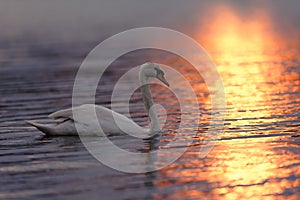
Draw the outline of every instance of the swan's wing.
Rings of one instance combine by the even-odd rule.
[[[87,115],[86,117],[90,116],[87,114],[93,109],[95,109],[95,106],[98,107],[104,107],[102,106],[98,106],[94,105],[90,104],[85,104],[80,106],[67,109],[57,111],[47,116],[50,118],[54,119],[61,118],[65,118],[74,120],[73,116],[73,112],[78,113],[82,115]]]
[[[84,132],[94,133],[98,132],[99,122],[104,133],[109,133],[113,134],[118,133],[130,133],[141,137],[141,134],[149,130],[146,130],[135,123],[135,122],[123,115],[107,108],[99,105],[86,104],[80,106],[55,112],[49,115],[50,118],[65,118],[74,120],[78,127],[80,126]],[[73,112],[77,115],[75,120],[73,117]],[[96,112],[96,119],[92,112]]]
[[[73,119],[72,110],[74,109],[70,108],[68,109],[60,110],[53,113],[49,115],[48,116],[48,117],[53,119],[62,118],[66,118]]]
[[[117,116],[117,120],[120,116],[120,120],[124,119],[123,118],[128,120],[128,118],[124,116],[122,118],[122,115],[111,110],[103,106],[90,104],[85,104],[80,106],[72,108],[57,111],[49,115],[48,117],[53,119],[64,118],[70,119],[74,120],[73,113],[75,113],[78,115],[76,119],[80,121],[86,121],[95,120],[92,115],[91,112],[96,112],[96,115],[102,120],[106,121],[110,121],[114,118],[112,117],[113,113]]]

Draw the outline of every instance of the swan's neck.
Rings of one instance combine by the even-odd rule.
[[[155,132],[159,132],[160,130],[159,120],[157,114],[156,108],[155,108],[151,92],[148,82],[148,77],[145,76],[141,70],[139,77],[141,86],[141,90],[144,103],[148,116],[150,123],[150,131],[151,133]]]

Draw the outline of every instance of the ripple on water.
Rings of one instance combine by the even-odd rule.
[[[223,78],[227,100],[227,115],[225,121],[224,133],[220,135],[215,147],[204,159],[200,159],[198,152],[205,138],[204,132],[208,130],[212,112],[209,94],[203,80],[194,74],[188,63],[158,51],[160,58],[168,57],[167,61],[160,61],[187,73],[187,77],[192,82],[198,96],[201,115],[201,119],[191,119],[190,123],[199,122],[199,127],[187,126],[180,130],[174,130],[181,121],[180,109],[174,96],[165,101],[171,95],[166,88],[160,88],[160,95],[154,95],[156,102],[162,102],[168,112],[164,135],[156,139],[155,148],[181,148],[185,145],[169,146],[169,142],[184,130],[184,134],[177,138],[179,143],[188,137],[194,139],[187,152],[176,162],[160,171],[141,174],[128,174],[115,171],[96,161],[87,151],[78,137],[63,137],[53,138],[45,137],[38,131],[23,122],[28,119],[45,119],[49,113],[70,106],[73,83],[77,68],[72,67],[75,61],[66,59],[54,64],[44,58],[34,63],[35,58],[23,56],[21,60],[11,61],[9,66],[1,67],[0,72],[0,151],[0,199],[51,199],[59,197],[63,199],[74,199],[106,197],[112,199],[196,199],[200,197],[206,199],[228,199],[241,198],[246,199],[251,197],[264,198],[271,197],[298,199],[300,183],[300,161],[299,120],[300,89],[299,72],[300,59],[294,60],[292,65],[285,65],[289,58],[278,58],[284,62],[273,62],[260,60],[243,61],[244,57],[240,57],[241,63],[233,63],[229,69],[225,63],[220,63],[218,68]],[[127,136],[117,136],[110,138],[116,145],[134,152],[148,151],[150,147],[149,141],[137,139]],[[126,67],[117,66],[123,70],[110,72],[101,83],[105,85],[104,89],[98,88],[97,103],[109,106],[110,99],[109,93],[115,80]],[[138,90],[132,97],[130,114],[136,122],[142,125],[147,125],[147,116],[141,103],[141,98]],[[134,56],[134,52],[111,65],[118,66],[123,59],[127,62]],[[147,51],[145,58],[155,57],[155,51]],[[130,63],[142,63],[142,59]],[[187,113],[194,118],[196,113]],[[182,96],[186,88],[181,88]],[[156,91],[158,85],[151,88]],[[198,105],[190,104],[192,108]]]

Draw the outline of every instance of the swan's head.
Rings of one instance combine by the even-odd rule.
[[[163,70],[162,70],[158,64],[148,62],[142,65],[141,66],[141,72],[140,72],[143,76],[148,77],[156,78],[166,85],[169,86],[169,84],[165,78],[164,75],[165,74]]]

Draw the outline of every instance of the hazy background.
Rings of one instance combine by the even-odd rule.
[[[0,0],[0,41],[39,41],[74,42],[96,40],[102,40],[106,37],[130,28],[146,26],[160,26],[168,28],[176,29],[204,42],[206,35],[217,15],[222,13],[222,6],[232,10],[234,15],[242,22],[246,23],[250,20],[260,20],[261,12],[269,20],[269,24],[264,30],[276,35],[292,44],[298,43],[299,39],[300,25],[300,0],[294,0],[285,1],[279,0],[269,0],[261,1],[257,0],[245,1],[202,1],[196,0],[184,1],[176,0],[152,1],[130,0],[108,0],[110,1],[88,0],[84,1],[76,0],[69,1],[65,0],[54,0],[50,1],[32,0]],[[224,19],[222,26],[228,26],[231,22]],[[202,38],[199,34],[203,34]]]
[[[234,1],[196,0],[50,0],[0,0],[0,167],[0,199],[37,199],[41,200],[56,199],[99,199],[99,196],[108,199],[242,199],[299,199],[300,185],[300,55],[300,0],[238,0]],[[170,166],[159,171],[143,174],[127,174],[116,171],[102,165],[87,152],[79,138],[67,137],[44,137],[42,133],[25,123],[25,119],[46,122],[50,113],[72,107],[72,93],[77,71],[86,56],[95,46],[108,37],[128,29],[145,26],[156,26],[174,29],[191,36],[203,45],[215,63],[222,79],[226,96],[226,116],[224,130],[214,148],[205,158],[199,159],[199,150],[213,116],[219,113],[211,109],[211,97],[204,80],[186,60],[167,52],[145,49],[128,53],[115,60],[101,78],[95,96],[96,104],[110,107],[114,85],[123,74],[133,67],[148,61],[163,63],[182,73],[192,85],[198,98],[198,103],[189,98],[186,92],[187,88],[177,82],[171,88],[178,88],[178,93],[189,105],[191,117],[196,117],[192,110],[198,110],[202,113],[198,126],[193,125],[197,118],[182,128],[183,132],[178,128],[183,118],[176,96],[167,88],[156,85],[151,86],[154,100],[165,108],[167,121],[163,134],[148,141],[126,136],[110,137],[111,141],[121,148],[133,152],[147,152],[152,149],[170,149],[169,153],[159,159],[167,160],[174,152],[168,142],[175,140],[181,149],[183,141],[190,137],[194,140],[186,154]],[[148,124],[147,117],[139,90],[136,90],[130,101],[130,114],[133,120],[143,126]],[[121,110],[126,102],[121,94],[116,101]],[[166,73],[166,77],[170,83],[179,79]],[[131,85],[123,84],[124,94],[130,92]],[[95,57],[95,65],[101,69],[101,60]],[[106,146],[106,140],[103,140],[99,147]],[[135,160],[131,165],[136,165]]]

